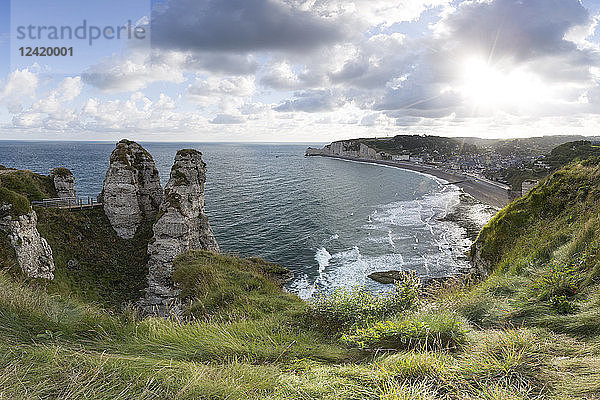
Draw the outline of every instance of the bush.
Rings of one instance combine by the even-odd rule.
[[[398,321],[386,321],[378,322],[367,328],[357,328],[352,334],[342,335],[342,341],[351,346],[356,346],[363,349],[418,349],[422,350],[445,349],[455,349],[466,342],[466,330],[464,324],[458,320],[455,315],[438,311],[424,314],[416,314],[404,320]]]
[[[532,283],[531,287],[537,299],[541,301],[547,301],[556,312],[563,314],[567,314],[577,311],[578,307],[570,301],[573,297],[578,294],[582,279],[578,270],[574,265],[561,264],[556,266],[551,266],[550,270]]]
[[[401,280],[396,282],[393,292],[381,294],[375,294],[360,286],[352,289],[340,288],[327,295],[319,295],[308,302],[309,315],[320,323],[340,329],[355,326],[363,326],[412,308],[418,304],[421,287],[420,280],[413,271],[404,273]]]

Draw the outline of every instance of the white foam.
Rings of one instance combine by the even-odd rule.
[[[325,268],[329,266],[329,263],[332,257],[332,256],[324,247],[320,247],[316,252],[314,257],[318,264],[319,268],[319,274],[321,274],[325,269]]]

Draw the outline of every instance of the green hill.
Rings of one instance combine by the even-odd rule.
[[[247,259],[207,252],[190,252],[176,259],[174,278],[188,307],[183,321],[140,316],[133,303],[145,284],[144,251],[148,238],[143,232],[131,241],[115,238],[101,210],[77,211],[39,210],[38,228],[54,249],[57,267],[55,282],[25,280],[10,264],[10,248],[6,238],[0,235],[0,399],[459,399],[592,399],[600,397],[600,233],[600,167],[592,160],[559,170],[528,195],[505,208],[482,230],[472,252],[484,275],[423,289],[415,276],[408,274],[385,295],[375,295],[359,288],[338,291],[307,303],[280,289],[288,274],[285,268],[255,258]],[[18,175],[10,186],[1,185],[10,196],[0,198],[0,202],[19,201],[45,189],[45,177],[30,176],[20,185]]]

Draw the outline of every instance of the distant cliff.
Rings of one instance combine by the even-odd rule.
[[[390,155],[384,152],[380,152],[360,142],[352,140],[348,140],[346,141],[338,141],[330,144],[321,149],[312,148],[308,148],[306,152],[306,156],[333,156],[355,158],[377,160],[389,159]]]

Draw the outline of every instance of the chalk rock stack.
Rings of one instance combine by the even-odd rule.
[[[55,168],[50,170],[50,176],[53,180],[56,191],[59,198],[76,198],[76,193],[74,187],[75,180],[73,174],[69,169],[60,167],[62,168]]]
[[[126,239],[133,238],[140,224],[144,222],[154,222],[163,198],[163,192],[158,171],[155,166],[153,158],[144,148],[135,142],[122,140],[117,145],[110,158],[110,166],[106,174],[100,199],[103,203],[104,210],[112,226],[120,237]]]
[[[219,247],[204,211],[204,191],[206,179],[206,165],[201,159],[202,154],[195,150],[181,150],[177,153],[164,194],[164,200],[160,208],[159,217],[153,227],[154,236],[148,246],[149,262],[149,269],[147,295],[142,304],[148,312],[160,315],[173,315],[181,312],[181,307],[177,299],[179,292],[172,282],[173,262],[178,255],[190,250],[208,250],[219,252]]]
[[[0,219],[0,231],[6,233],[14,250],[20,267],[24,275],[30,278],[40,278],[52,280],[54,277],[53,272],[55,268],[52,250],[46,240],[41,237],[37,229],[37,215],[35,211],[31,210],[28,214],[17,216],[7,215]],[[5,204],[0,207],[0,211],[4,211],[3,214],[10,210],[10,205]]]

